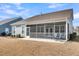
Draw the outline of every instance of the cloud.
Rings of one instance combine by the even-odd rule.
[[[20,11],[18,11],[14,9],[7,9],[2,12],[5,14],[10,15],[21,16],[28,15],[31,10],[29,9],[24,9]]]
[[[53,4],[49,4],[48,7],[49,8],[56,8],[64,5],[65,4],[61,4],[51,3]]]
[[[79,17],[79,12],[78,12],[74,14],[74,19],[78,19]]]
[[[0,4],[0,9],[2,10],[6,9],[11,8],[11,5],[5,4]]]
[[[20,15],[28,11],[29,10],[21,6],[23,4],[21,3],[13,3],[11,4],[0,4],[0,12],[5,14],[16,15]],[[17,8],[13,9],[12,8],[13,6]],[[20,10],[22,11],[19,12],[17,11]],[[22,9],[23,10],[21,10],[21,9]]]
[[[12,8],[14,5],[15,9],[22,10],[20,9],[25,9],[22,5],[22,3],[15,3],[9,4],[11,3],[7,4],[0,4],[0,9],[2,10]]]
[[[23,10],[19,13],[17,14],[21,15],[26,14],[32,10],[29,9],[25,9]]]
[[[21,3],[13,3],[9,4],[0,4],[0,14],[4,15],[8,15],[4,17],[2,15],[0,19],[1,19],[5,18],[3,19],[8,18],[8,16],[14,17],[15,16],[23,16],[21,17],[26,18],[32,15],[33,9],[36,10],[34,8],[28,9],[23,7]]]
[[[8,18],[10,18],[10,16],[0,16],[1,21],[2,20]]]
[[[24,7],[22,7],[22,3],[13,3],[14,6],[18,9],[24,9]]]
[[[4,13],[11,14],[15,14],[16,16],[17,12],[16,11],[11,9],[8,9],[4,11]]]

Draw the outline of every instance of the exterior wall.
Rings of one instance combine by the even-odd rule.
[[[79,36],[79,31],[77,31],[77,36]]]
[[[76,29],[77,36],[79,36],[79,25]]]
[[[72,34],[74,29],[73,28],[73,21],[72,23],[73,19],[71,18],[72,19],[68,18],[70,20],[67,20],[67,21],[69,25],[69,34]]]
[[[17,35],[22,34],[22,29],[20,25],[18,25],[17,27],[16,25],[15,34]]]
[[[22,36],[20,37],[25,37],[26,33],[26,25],[18,25],[16,26],[12,26],[12,35],[17,35],[15,36],[20,35]]]
[[[11,29],[11,26],[10,26],[7,24],[4,25],[0,25],[0,34],[3,32],[7,32],[5,30],[7,29],[5,28],[8,28],[10,33]],[[7,33],[7,34],[8,34],[9,33]]]

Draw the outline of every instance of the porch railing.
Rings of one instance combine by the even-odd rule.
[[[41,33],[31,32],[30,35],[30,37],[39,38],[43,38],[56,39],[65,39],[65,33]]]

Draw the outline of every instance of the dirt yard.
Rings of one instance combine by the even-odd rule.
[[[1,55],[12,56],[40,56],[38,55],[43,56],[60,56],[67,55],[65,56],[74,55],[79,55],[79,42],[73,42],[59,43],[55,43],[51,42],[53,43],[47,42],[40,42],[25,40],[20,40],[15,38],[7,37],[0,37],[0,55],[3,56]]]

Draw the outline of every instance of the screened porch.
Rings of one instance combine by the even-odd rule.
[[[52,39],[64,39],[62,40],[66,39],[66,33],[65,35],[66,31],[66,25],[65,27],[66,23],[67,22],[55,22],[57,23],[52,23],[42,24],[28,25],[26,26],[29,27],[30,27],[30,37],[33,38],[39,38]]]

